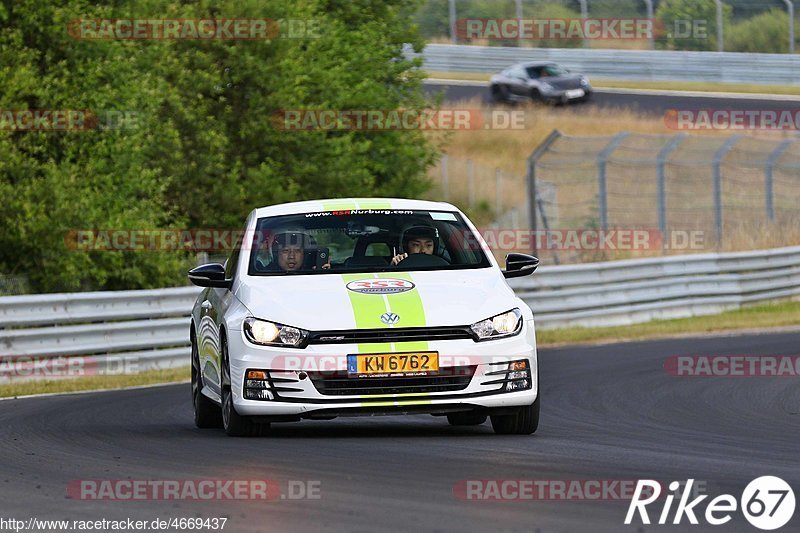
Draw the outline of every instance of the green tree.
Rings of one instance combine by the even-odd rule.
[[[712,0],[661,0],[656,11],[655,18],[660,22],[664,35],[659,37],[659,47],[678,50],[717,50],[716,3]],[[727,29],[733,8],[726,5],[723,9],[723,24]]]
[[[418,4],[412,0],[246,0],[200,1],[190,5],[178,0],[144,0],[133,2],[74,0],[4,0],[0,5],[0,109],[77,109],[130,111],[136,118],[135,127],[111,128],[106,123],[91,131],[69,132],[0,131],[0,190],[5,206],[0,212],[0,273],[27,275],[35,291],[141,288],[183,283],[191,255],[173,252],[86,252],[70,249],[69,230],[210,227],[237,229],[252,207],[319,197],[392,195],[415,197],[427,188],[426,170],[437,154],[436,146],[420,131],[282,131],[270,119],[281,109],[379,109],[420,108],[426,105],[417,62],[404,59],[403,43],[422,49],[416,26],[409,22]],[[79,40],[68,35],[67,24],[74,19],[129,18],[268,18],[319,22],[319,34],[259,41],[123,40]]]
[[[787,53],[789,49],[789,18],[786,11],[779,9],[774,9],[747,20],[733,24],[726,38],[726,50],[733,52],[764,53]]]

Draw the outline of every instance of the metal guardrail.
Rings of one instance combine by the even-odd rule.
[[[800,295],[800,246],[762,251],[695,255],[560,266],[543,266],[532,276],[511,281],[511,286],[532,308],[539,328],[622,325],[662,318],[674,318],[715,313],[747,304]],[[19,375],[18,367],[9,363],[24,357],[27,361],[70,360],[78,356],[99,373],[134,368],[140,370],[186,366],[189,360],[188,331],[190,309],[200,289],[193,287],[171,289],[0,297],[0,383],[43,376]]]
[[[428,44],[422,54],[425,70],[437,72],[462,72],[495,73],[516,62],[543,61],[560,63],[571,70],[583,73],[589,77],[638,81],[688,81],[699,82],[796,85],[800,83],[800,55],[715,52],[582,49],[557,49]],[[407,50],[407,55],[411,57],[417,55]]]

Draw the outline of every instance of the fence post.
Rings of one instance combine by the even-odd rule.
[[[523,9],[522,0],[515,0],[515,9],[518,27],[522,27]],[[517,44],[518,47],[522,47],[524,40],[522,37],[522,33],[523,32],[519,31],[520,37]]]
[[[774,199],[773,172],[775,164],[777,161],[797,139],[786,139],[770,154],[767,160],[765,170],[765,192],[766,214],[768,222],[774,222],[774,207],[773,203]]]
[[[650,34],[648,38],[648,46],[650,50],[655,50],[654,37],[654,33],[655,29],[654,22],[654,11],[653,4],[652,0],[644,0],[646,5],[647,13],[647,17],[650,24]]]
[[[722,243],[723,220],[722,205],[721,172],[721,163],[725,156],[732,150],[734,146],[742,137],[741,135],[735,135],[726,141],[722,147],[717,151],[713,159],[713,181],[714,199],[715,221],[715,226],[717,241],[717,246],[720,247]]]
[[[598,155],[598,180],[599,198],[600,220],[601,229],[608,230],[607,186],[606,169],[608,160],[613,152],[630,134],[630,132],[621,132],[613,137],[609,143]]]
[[[467,161],[468,194],[468,205],[470,209],[474,208],[475,204],[475,185],[474,164],[473,160],[469,159]]]
[[[448,155],[443,153],[441,161],[441,178],[442,196],[445,201],[449,201],[449,187],[448,164]]]
[[[724,28],[723,9],[723,5],[722,0],[715,0],[716,6],[717,29],[718,47],[719,52],[724,52]]]
[[[789,21],[789,53],[794,55],[795,49],[795,33],[794,6],[792,0],[783,0],[787,6]]]
[[[457,44],[456,9],[456,0],[449,0],[448,4],[448,10],[450,33],[450,39],[453,44]]]
[[[496,167],[495,172],[495,219],[497,219],[501,216],[502,208],[502,173],[500,169]]]
[[[666,195],[665,178],[665,166],[669,156],[679,145],[686,138],[687,134],[682,133],[675,136],[669,142],[659,153],[657,157],[657,177],[658,199],[658,213],[659,229],[662,235],[662,244],[666,238],[667,226]]]
[[[588,17],[588,7],[587,0],[578,0],[580,4],[581,12],[581,18],[585,21]],[[585,37],[583,40],[583,47],[588,48],[590,47],[588,38]]]
[[[562,135],[559,130],[553,130],[549,135],[531,154],[528,159],[528,171],[527,175],[528,197],[529,226],[533,233],[534,237],[532,240],[532,251],[534,255],[538,253],[537,246],[536,232],[537,228],[537,208],[536,173],[536,165],[541,157],[545,154],[552,144],[556,142]]]

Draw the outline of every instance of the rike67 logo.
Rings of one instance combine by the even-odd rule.
[[[795,495],[790,485],[780,478],[772,476],[762,476],[751,481],[744,490],[739,501],[731,494],[722,494],[709,501],[702,516],[709,525],[722,525],[728,523],[738,507],[750,525],[762,530],[775,530],[784,526],[791,520],[795,509]],[[700,505],[709,495],[701,495],[689,501],[695,479],[688,479],[684,490],[680,490],[682,484],[677,481],[671,482],[668,487],[672,494],[667,494],[663,501],[663,506],[656,523],[662,525],[669,523],[679,525],[685,516],[690,524],[697,525]],[[639,480],[624,522],[627,526],[631,524],[637,511],[642,523],[648,525],[652,523],[646,507],[661,498],[661,484],[654,480]],[[676,495],[680,497],[671,522],[669,522],[671,508]]]

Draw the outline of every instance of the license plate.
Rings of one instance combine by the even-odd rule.
[[[567,90],[566,93],[567,98],[571,99],[580,98],[584,96],[585,96],[585,91],[582,89],[577,89],[573,90]]]
[[[439,369],[438,352],[410,352],[408,353],[376,354],[368,354],[348,355],[348,376],[353,377],[413,376],[421,376],[437,374]]]

